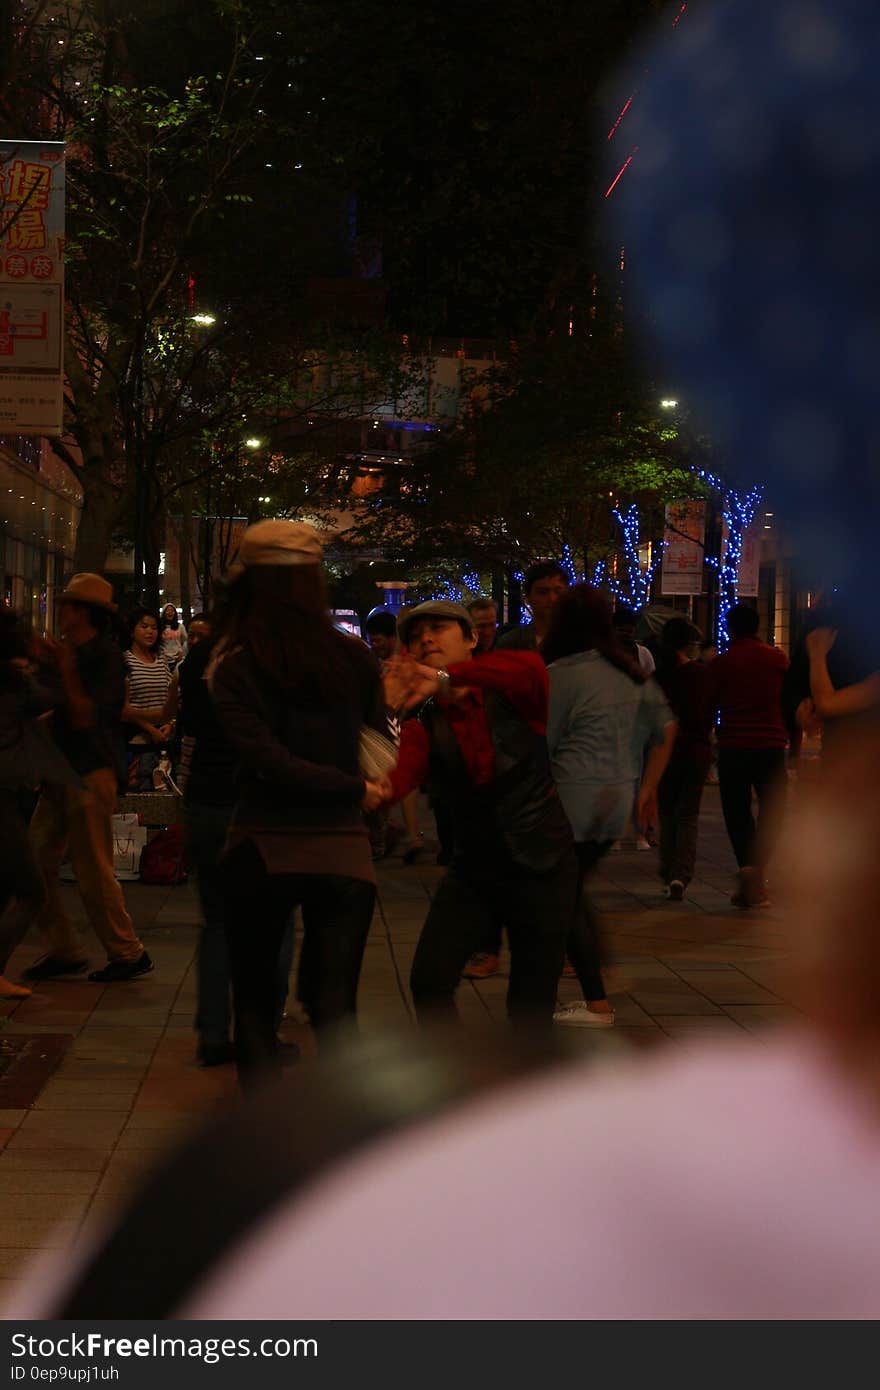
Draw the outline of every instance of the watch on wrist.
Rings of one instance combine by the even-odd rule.
[[[437,694],[443,698],[448,697],[451,686],[451,677],[446,669],[441,668],[436,672],[438,684]]]

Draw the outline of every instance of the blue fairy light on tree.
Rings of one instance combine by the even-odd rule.
[[[721,498],[721,514],[726,534],[719,559],[707,558],[707,563],[716,569],[718,577],[717,592],[717,633],[719,649],[724,650],[730,644],[725,615],[739,600],[739,571],[745,536],[753,525],[764,497],[763,485],[755,485],[744,491],[725,484],[716,476],[704,470],[696,470],[698,474]]]

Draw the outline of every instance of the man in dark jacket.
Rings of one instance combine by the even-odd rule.
[[[426,700],[418,717],[403,724],[399,762],[387,793],[396,800],[427,779],[441,787],[454,817],[455,837],[454,859],[434,898],[417,947],[411,974],[411,989],[419,1015],[454,1015],[454,993],[463,968],[499,914],[508,928],[512,965],[506,1006],[513,1022],[550,1025],[575,901],[577,874],[570,827],[553,783],[545,738],[549,688],[546,668],[537,653],[516,650],[490,653],[472,661],[476,637],[468,610],[451,602],[425,602],[404,615],[400,634],[413,659],[394,663],[386,678],[388,704],[409,709]]]
[[[549,560],[536,563],[526,571],[523,581],[523,595],[531,610],[531,622],[510,628],[496,640],[496,649],[537,651],[546,636],[557,604],[567,591],[570,584],[569,575],[558,561]]]

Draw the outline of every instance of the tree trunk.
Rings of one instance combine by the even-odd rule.
[[[179,603],[182,610],[184,626],[188,626],[192,616],[191,551],[193,517],[192,490],[191,486],[186,486],[181,489],[181,520],[178,539],[178,550],[179,558],[178,567]]]
[[[152,485],[147,488],[148,502],[143,531],[144,593],[144,605],[157,612],[160,605],[160,569],[161,555],[164,544],[164,506],[163,501],[156,488],[154,478],[150,477],[149,481]]]
[[[515,625],[521,622],[522,611],[522,593],[521,582],[514,575],[513,570],[509,569],[507,573],[508,587],[508,624]]]
[[[118,490],[108,478],[104,460],[87,463],[83,468],[81,477],[84,497],[83,507],[78,528],[73,562],[75,571],[103,572],[112,543],[112,539],[119,508]]]

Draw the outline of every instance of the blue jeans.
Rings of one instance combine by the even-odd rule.
[[[224,895],[221,878],[220,858],[226,840],[233,807],[191,803],[186,806],[187,849],[190,862],[196,872],[203,920],[199,937],[197,964],[197,1009],[194,1023],[201,1042],[210,1045],[227,1043],[230,1039],[232,1014],[230,969],[224,922]],[[284,933],[277,968],[275,1000],[276,1005],[275,1022],[276,1030],[280,1025],[286,1002],[294,948],[293,924],[291,919]]]

